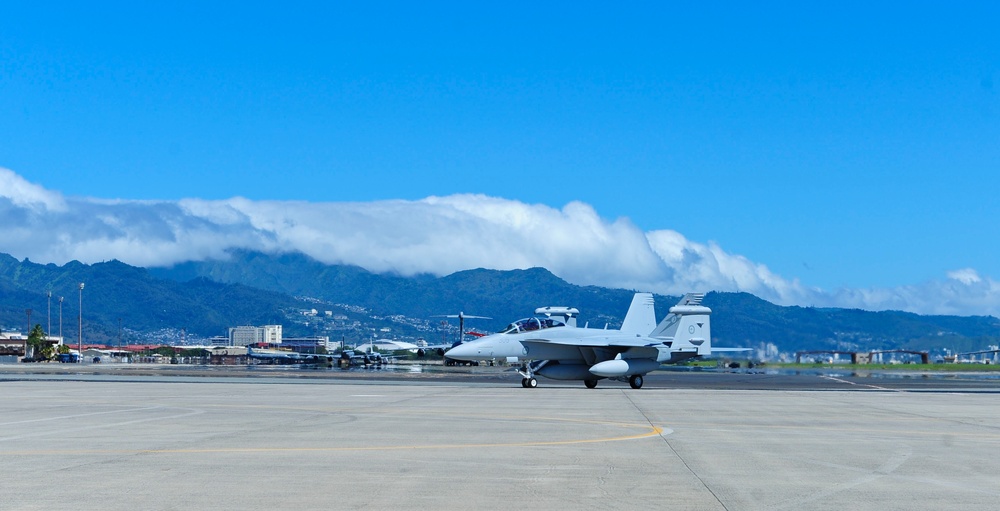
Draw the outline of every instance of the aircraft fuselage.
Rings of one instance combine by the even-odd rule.
[[[578,346],[569,346],[562,344],[548,344],[532,331],[522,333],[502,333],[489,335],[453,348],[447,352],[446,356],[461,360],[490,361],[505,361],[512,363],[534,360],[587,361]],[[610,339],[609,334],[618,332],[607,330],[564,326],[544,330],[545,340],[583,340],[606,341]]]

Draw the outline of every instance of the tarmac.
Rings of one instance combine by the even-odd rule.
[[[996,509],[1000,503],[1000,379],[974,381],[952,378],[876,378],[846,374],[652,373],[643,390],[607,380],[591,391],[580,384],[541,379],[539,389],[521,389],[518,377],[498,371],[449,372],[442,376],[395,373],[224,370],[195,372],[53,367],[57,369],[0,368],[0,509],[539,509],[875,509]]]

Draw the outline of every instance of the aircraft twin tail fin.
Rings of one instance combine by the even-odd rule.
[[[711,309],[701,305],[705,293],[688,293],[675,306],[670,308],[669,313],[651,333],[649,337],[672,339],[671,346],[673,350],[680,350],[686,348],[696,349],[698,355],[708,355],[712,353],[711,343],[710,320]]]
[[[633,298],[631,305],[624,319],[620,331],[627,334],[646,335],[655,328],[656,324],[654,308],[654,299],[652,293],[636,293]]]

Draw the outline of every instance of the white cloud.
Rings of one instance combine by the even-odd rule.
[[[854,307],[875,310],[895,309],[927,314],[960,315],[987,315],[1000,316],[1000,283],[990,278],[979,277],[978,273],[969,269],[950,271],[946,280],[934,280],[916,285],[877,289],[843,289],[830,293],[821,294],[816,297],[817,304],[842,307]]]
[[[976,270],[968,268],[948,272],[948,278],[958,281],[966,285],[974,285],[983,281]]]
[[[0,199],[6,199],[15,206],[33,210],[64,211],[66,206],[61,195],[57,192],[51,192],[38,185],[30,183],[11,170],[0,167]]]
[[[673,283],[677,293],[682,289],[706,289],[748,292],[777,303],[796,303],[809,292],[796,281],[789,281],[774,274],[764,265],[752,262],[744,256],[729,254],[715,243],[703,244],[690,241],[676,231],[661,230],[648,233],[647,237],[654,252],[672,269],[675,276]]]
[[[482,267],[502,270],[542,266],[570,282],[678,294],[691,291],[746,291],[776,303],[806,305],[908,310],[919,313],[1000,315],[1000,284],[970,268],[951,271],[944,280],[890,289],[841,289],[826,292],[776,275],[764,265],[727,251],[714,242],[698,243],[671,229],[643,232],[627,219],[605,220],[588,203],[572,202],[560,209],[481,195],[457,195],[412,201],[393,200],[364,203],[325,203],[253,201],[247,199],[159,201],[103,200],[64,196],[30,183],[9,170],[0,168],[0,251],[39,262],[63,264],[73,259],[88,263],[116,259],[138,266],[166,266],[185,261],[225,257],[229,250],[300,251],[322,262],[354,264],[376,272],[448,274],[460,270]]]

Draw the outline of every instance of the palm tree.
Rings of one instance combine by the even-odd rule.
[[[45,333],[40,324],[36,324],[30,331],[26,344],[31,350],[33,358],[47,360],[51,358],[53,354],[53,347],[47,342]]]

